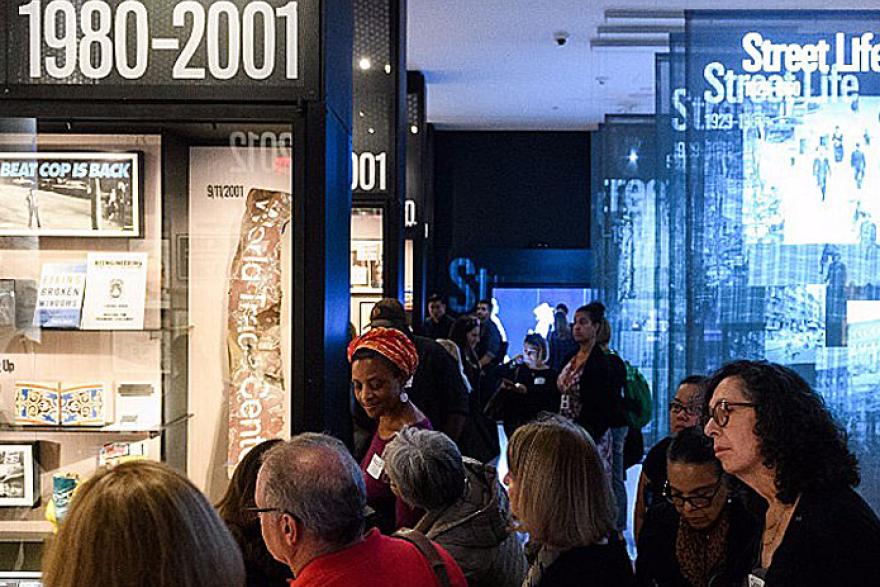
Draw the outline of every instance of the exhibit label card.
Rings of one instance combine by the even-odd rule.
[[[80,324],[80,317],[86,274],[86,265],[80,264],[68,264],[48,263],[43,265],[33,321],[34,327],[51,328],[78,328]]]
[[[147,253],[101,253],[89,253],[87,264],[86,287],[81,329],[86,330],[143,330],[146,292],[147,268]]]

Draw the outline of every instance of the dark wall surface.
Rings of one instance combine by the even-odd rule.
[[[436,245],[441,249],[524,248],[543,246],[568,249],[589,247],[589,132],[436,132],[435,137]]]
[[[438,131],[432,134],[434,193],[433,251],[429,261],[427,292],[436,292],[458,301],[458,313],[498,285],[529,284],[535,286],[588,286],[592,278],[593,264],[590,252],[590,134],[585,132],[462,132]]]

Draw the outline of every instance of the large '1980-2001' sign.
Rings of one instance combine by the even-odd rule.
[[[88,0],[14,0],[7,3],[7,84],[14,89],[20,86],[91,86],[109,90],[108,98],[119,94],[119,88],[162,87],[170,93],[180,93],[184,87],[188,96],[205,97],[206,88],[250,89],[249,98],[260,99],[261,92],[252,90],[255,85],[264,88],[309,89],[315,76],[312,67],[317,61],[316,0]],[[164,91],[160,93],[140,98],[166,97]]]

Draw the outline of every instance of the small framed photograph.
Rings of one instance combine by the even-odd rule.
[[[33,507],[39,499],[40,494],[38,469],[36,458],[36,444],[0,444],[0,507]]]

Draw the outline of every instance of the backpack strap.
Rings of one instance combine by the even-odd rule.
[[[404,528],[397,531],[391,536],[402,539],[414,545],[420,552],[427,561],[438,581],[440,587],[451,587],[445,562],[433,543],[422,533],[418,531]]]

